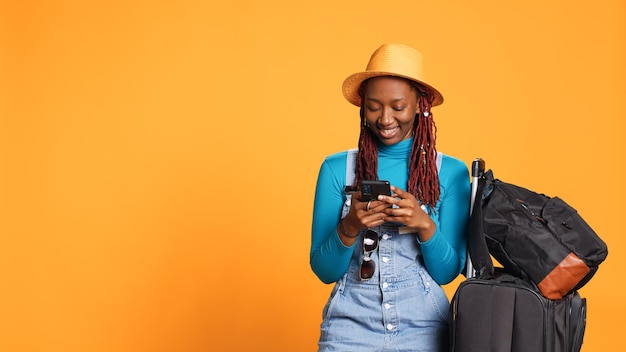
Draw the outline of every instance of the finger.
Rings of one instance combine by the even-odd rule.
[[[363,206],[360,208],[369,213],[375,213],[380,212],[384,209],[390,205],[380,200],[372,200],[367,202],[363,202]]]
[[[397,197],[387,196],[379,196],[379,198],[384,206],[378,211],[380,211],[384,210],[384,209],[393,207],[396,208],[401,206],[402,199]]]
[[[386,221],[387,221],[387,217],[386,214],[381,212],[382,213],[376,213],[368,216],[367,219],[367,226],[369,227],[373,227],[378,226],[382,224]]]
[[[411,216],[411,211],[407,209],[395,208],[388,208],[384,210],[387,219],[388,218],[392,218],[398,220],[405,220]]]
[[[399,197],[404,199],[410,196],[412,196],[412,194],[401,189],[397,187],[393,186],[391,186],[390,189]]]

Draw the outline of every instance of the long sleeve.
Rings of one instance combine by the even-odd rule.
[[[455,279],[464,267],[466,258],[466,238],[467,222],[469,217],[470,191],[469,173],[467,167],[459,160],[448,157],[444,158],[440,175],[441,197],[433,219],[437,226],[436,234],[425,242],[420,242],[426,268],[435,281],[441,285],[446,284]]]
[[[321,165],[316,186],[313,215],[310,260],[310,264],[313,271],[324,283],[330,283],[339,280],[347,270],[350,261],[354,246],[349,247],[344,245],[336,231],[336,227],[339,221],[345,198],[343,190],[345,182],[346,153],[342,152],[329,157]]]

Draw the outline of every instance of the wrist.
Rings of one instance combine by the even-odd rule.
[[[348,238],[353,239],[358,237],[359,232],[357,230],[356,234],[353,235],[348,232],[344,226],[343,221],[343,219],[341,219],[339,223],[339,230],[340,234]]]
[[[431,220],[426,227],[419,230],[418,233],[419,240],[422,242],[426,242],[427,241],[434,236],[434,235],[436,231],[436,225]]]

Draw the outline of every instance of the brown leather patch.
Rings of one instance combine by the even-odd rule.
[[[566,295],[573,288],[586,276],[590,269],[584,262],[573,253],[570,253],[538,284],[538,288],[545,297],[549,299],[559,299]]]

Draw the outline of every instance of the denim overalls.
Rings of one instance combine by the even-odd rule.
[[[345,352],[356,351],[360,352],[389,351],[422,351],[441,352],[448,351],[448,325],[449,301],[442,287],[433,280],[424,265],[416,233],[406,233],[406,227],[396,223],[387,223],[370,229],[380,234],[378,247],[370,256],[375,262],[375,271],[373,277],[363,282],[359,277],[360,264],[363,257],[363,229],[358,237],[348,270],[344,276],[336,283],[323,310],[323,318],[318,352],[337,351]],[[349,198],[344,205],[342,218],[348,212],[350,203]]]
[[[415,233],[409,234],[398,233],[401,228],[388,223],[371,229],[379,233],[379,248],[371,254],[376,266],[374,277],[362,282],[359,277],[360,262],[363,255],[362,232],[359,237],[347,273],[335,284],[329,299],[324,308],[319,345],[319,351],[360,351],[447,351],[449,301],[443,289],[430,276],[424,266]]]

